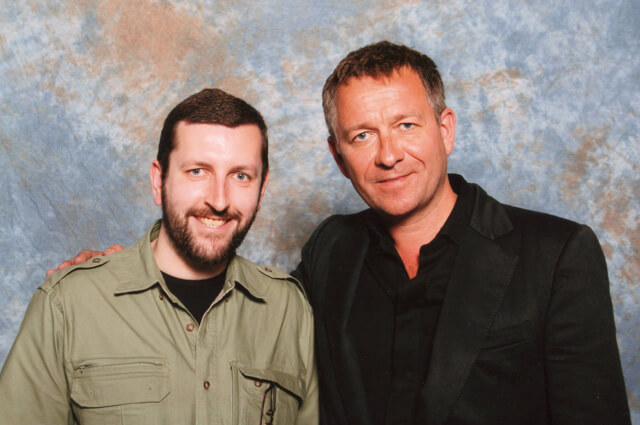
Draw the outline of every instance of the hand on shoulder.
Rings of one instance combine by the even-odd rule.
[[[85,249],[81,251],[74,257],[63,262],[55,269],[51,269],[47,270],[46,274],[47,276],[56,271],[64,268],[82,263],[96,256],[102,256],[112,254],[121,250],[125,247],[119,244],[113,244],[108,248],[103,251],[98,251]]]

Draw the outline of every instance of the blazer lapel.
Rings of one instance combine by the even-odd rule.
[[[335,378],[337,382],[345,414],[350,424],[370,423],[369,416],[366,405],[366,394],[363,386],[357,357],[354,346],[347,329],[349,316],[369,243],[369,235],[361,228],[360,231],[350,232],[338,240],[335,245],[331,256],[330,267],[327,277],[325,315],[325,322],[329,347],[334,368]]]
[[[511,280],[518,257],[507,253],[493,241],[483,236],[471,227],[467,227],[463,241],[461,242],[443,304],[435,336],[427,381],[421,395],[426,398],[427,415],[430,424],[437,425],[444,423],[462,389],[479,350],[500,306],[505,291]]]

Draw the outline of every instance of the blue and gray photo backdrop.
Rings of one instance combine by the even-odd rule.
[[[322,85],[338,61],[352,49],[383,39],[408,45],[430,55],[439,66],[445,83],[448,105],[458,114],[457,139],[448,168],[479,184],[501,201],[558,215],[589,224],[598,235],[608,261],[619,346],[634,422],[640,425],[640,197],[639,113],[640,109],[640,3],[636,0],[476,1],[232,0],[3,0],[0,17],[0,365],[4,362],[33,291],[44,281],[45,271],[84,248],[104,248],[113,243],[132,244],[162,212],[152,203],[147,170],[154,157],[162,122],[174,104],[202,87],[219,87],[247,100],[263,113],[270,129],[272,175],[261,212],[240,253],[257,262],[292,270],[299,258],[299,249],[316,224],[329,214],[359,211],[364,205],[334,164],[327,147],[320,97]]]

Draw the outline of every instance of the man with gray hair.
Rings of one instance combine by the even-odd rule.
[[[589,227],[556,217],[501,204],[458,175],[447,174],[447,158],[454,148],[456,114],[446,106],[443,84],[435,63],[419,51],[382,41],[348,53],[324,84],[323,106],[329,132],[328,145],[338,166],[370,208],[357,214],[330,217],[317,228],[302,250],[302,261],[296,272],[306,286],[315,315],[317,364],[320,378],[321,416],[325,424],[470,424],[534,424],[629,424],[630,419],[616,341],[606,264],[596,237]]]

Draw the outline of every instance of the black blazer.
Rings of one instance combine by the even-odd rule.
[[[468,184],[461,176],[449,175],[454,191],[473,197],[474,209],[460,245],[438,323],[427,380],[422,390],[430,425],[453,424],[536,424],[631,424],[619,358],[605,261],[596,237],[589,227],[556,217],[503,205],[487,195],[479,186]],[[364,216],[374,212],[367,210],[355,215],[329,217],[317,228],[303,248],[302,261],[295,273],[304,282],[314,310],[317,360],[320,382],[321,420],[323,424],[370,424],[358,362],[347,325],[355,291],[369,242]]]

